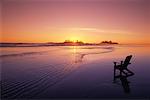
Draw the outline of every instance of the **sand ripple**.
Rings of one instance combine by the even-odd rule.
[[[28,98],[37,97],[35,96],[42,92],[54,85],[56,84],[64,78],[69,74],[74,71],[79,67],[77,64],[71,63],[73,64],[63,64],[55,66],[51,66],[41,67],[42,68],[35,71],[36,70],[30,70],[30,72],[34,73],[35,77],[36,78],[32,78],[26,77],[29,79],[24,79],[24,81],[16,81],[15,79],[13,80],[2,80],[1,84],[2,86],[2,98],[11,98],[9,99],[16,98]]]

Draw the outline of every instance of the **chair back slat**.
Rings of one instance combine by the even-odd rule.
[[[128,56],[127,56],[124,62],[123,67],[125,67],[126,68],[130,62],[130,61],[132,57],[132,55]]]

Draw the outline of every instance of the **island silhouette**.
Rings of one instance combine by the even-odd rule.
[[[88,46],[92,45],[90,46],[97,45],[107,45],[118,44],[120,43],[109,41],[103,41],[99,43],[86,43],[82,41],[76,40],[77,41],[66,40],[63,42],[54,42],[40,43],[0,43],[0,47],[29,47],[44,46]]]

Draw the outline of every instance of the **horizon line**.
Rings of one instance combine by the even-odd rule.
[[[7,43],[13,44],[17,43],[28,44],[35,44],[42,43],[40,44],[49,43],[65,43],[63,42],[0,42],[0,44]],[[133,45],[131,44],[136,45],[150,45],[150,43],[120,43],[116,42],[119,43],[116,45]],[[89,43],[96,44],[100,44],[102,42],[82,42],[85,43]]]

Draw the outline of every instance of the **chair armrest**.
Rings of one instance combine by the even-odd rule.
[[[119,65],[123,65],[124,61],[120,61],[120,63],[118,62],[113,62],[115,66]]]
[[[123,65],[123,61],[119,61],[121,62],[112,62],[115,64],[121,64],[122,63]]]
[[[120,63],[119,62],[113,62],[115,66],[116,65]]]

